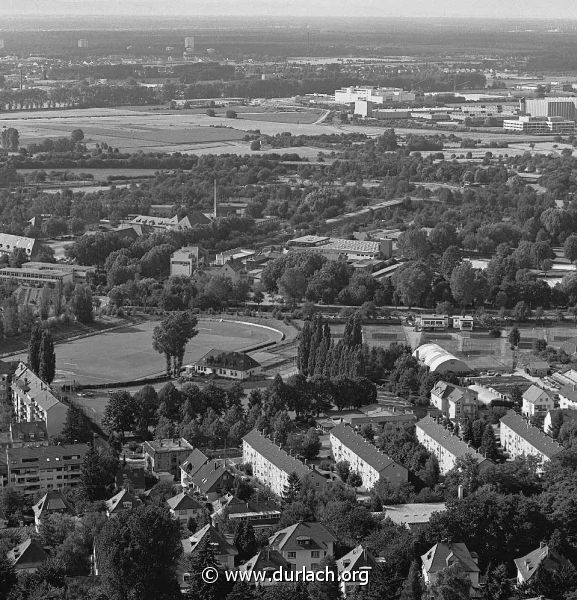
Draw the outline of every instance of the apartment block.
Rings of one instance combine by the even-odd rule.
[[[190,454],[194,447],[184,438],[171,439],[167,439],[153,440],[144,442],[143,447],[143,452],[148,470],[155,473],[160,473],[164,472],[172,474],[176,479],[180,473],[180,466]]]
[[[20,362],[12,379],[11,385],[13,410],[17,422],[26,422],[43,421],[46,425],[47,434],[51,437],[58,436],[62,431],[67,416],[67,406],[58,400],[49,385],[41,379],[24,363]]]
[[[435,455],[438,461],[441,475],[444,475],[455,466],[457,459],[470,455],[478,462],[480,469],[484,469],[493,464],[491,460],[487,459],[470,447],[467,444],[429,416],[427,416],[416,424],[416,433],[418,441],[432,454]]]
[[[443,381],[439,381],[434,387],[431,392],[431,404],[441,411],[445,417],[454,420],[459,420],[464,418],[471,419],[476,419],[478,412],[478,394],[476,391]]]
[[[255,429],[248,433],[243,439],[243,462],[252,464],[253,475],[261,484],[266,486],[279,497],[283,495],[288,482],[289,475],[294,472],[301,478],[312,477],[315,487],[320,487],[326,483],[326,479],[316,471],[311,469],[295,457],[291,456],[264,435]]]
[[[345,424],[341,424],[332,429],[330,435],[331,451],[336,462],[348,461],[351,471],[355,472],[361,476],[364,488],[371,490],[381,477],[394,485],[400,485],[408,481],[408,470],[395,462],[385,454],[381,452],[371,443],[358,434],[349,426]]]
[[[89,448],[87,444],[66,445],[12,448],[6,448],[6,458],[8,477],[8,485],[26,494],[35,494],[41,490],[55,490],[78,485],[80,481],[83,459]]]
[[[507,414],[502,417],[500,423],[500,441],[503,448],[513,459],[519,457],[528,456],[532,455],[537,457],[543,462],[549,460],[561,452],[563,448],[555,441],[514,411],[510,410]]]

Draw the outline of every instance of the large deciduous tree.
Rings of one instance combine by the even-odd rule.
[[[40,355],[38,375],[44,381],[50,385],[54,379],[56,371],[56,359],[53,340],[49,330],[44,330],[42,333],[40,348]]]
[[[166,360],[166,372],[176,377],[180,374],[184,357],[185,349],[187,344],[198,332],[196,328],[197,320],[195,316],[188,312],[181,312],[170,315],[162,320],[160,324],[155,327],[153,333],[153,347],[155,351],[164,355]]]

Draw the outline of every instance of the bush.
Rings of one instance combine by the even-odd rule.
[[[494,328],[489,331],[489,336],[493,338],[500,338],[502,334],[502,333],[501,329],[497,328]]]
[[[333,471],[334,467],[333,463],[327,460],[324,460],[320,462],[319,467],[321,470],[328,471]]]

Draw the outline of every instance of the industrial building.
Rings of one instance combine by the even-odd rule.
[[[542,116],[535,117],[531,116],[520,116],[516,119],[507,119],[503,120],[503,129],[506,131],[514,131],[538,135],[543,134],[573,134],[575,131],[575,121],[571,120],[567,120],[559,116],[546,117]]]
[[[290,240],[287,245],[289,251],[300,252],[315,252],[324,255],[329,259],[336,260],[343,256],[350,260],[389,258],[392,256],[393,244],[393,240],[368,241],[350,240],[312,235],[307,235]]]
[[[335,91],[335,102],[339,104],[353,104],[358,101],[368,101],[378,105],[390,103],[415,102],[416,95],[411,92],[407,92],[401,88],[386,88],[367,86],[356,87],[352,86],[344,88]]]

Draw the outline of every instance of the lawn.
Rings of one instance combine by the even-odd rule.
[[[84,384],[95,384],[139,379],[164,373],[165,365],[164,357],[152,350],[152,332],[157,323],[152,320],[105,333],[57,345],[56,349],[57,365],[56,384],[75,381]],[[268,341],[280,340],[281,334],[261,327],[236,323],[203,320],[199,322],[199,333],[188,345],[183,364],[195,361],[213,348],[225,350],[246,350]]]

